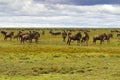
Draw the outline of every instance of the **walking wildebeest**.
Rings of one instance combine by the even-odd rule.
[[[104,34],[98,35],[93,37],[93,43],[97,44],[95,43],[97,42],[95,41],[100,40],[100,44],[102,44],[106,36],[105,32]]]
[[[81,42],[82,44],[83,42],[87,44],[85,45],[88,45],[89,37],[89,36],[87,32],[84,32],[84,36],[83,34]]]
[[[78,44],[80,43],[81,35],[82,37],[81,32],[76,33],[78,34],[73,35],[72,36],[70,32],[68,35],[68,39],[67,44],[69,44],[70,46],[71,40],[77,41],[77,45]]]
[[[6,33],[8,32],[2,31],[1,32],[4,36],[4,40],[7,40],[7,38],[11,38],[9,39],[12,40],[12,36],[14,35],[14,32]]]

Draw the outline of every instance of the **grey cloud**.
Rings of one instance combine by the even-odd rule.
[[[33,1],[43,3],[56,4],[63,4],[76,5],[92,5],[105,4],[120,4],[120,0],[35,0]]]

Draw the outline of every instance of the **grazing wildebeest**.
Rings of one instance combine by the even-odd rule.
[[[14,35],[14,32],[6,33],[8,32],[2,31],[1,32],[4,36],[4,40],[7,40],[7,38],[11,38],[9,39],[12,40],[12,36]]]
[[[107,43],[110,43],[110,38],[113,38],[113,34],[109,33],[110,34],[106,34],[104,40],[107,40]]]
[[[49,33],[52,35],[56,35],[54,36],[59,35],[62,33],[60,32],[53,32],[52,29]]]
[[[102,44],[103,43],[106,36],[105,32],[104,34],[98,35],[93,37],[93,43],[97,44],[95,43],[97,42],[95,41],[100,40],[100,44]]]
[[[64,43],[67,36],[67,33],[64,31],[63,30],[62,35],[62,36]]]
[[[81,32],[76,33],[78,34],[73,35],[72,36],[70,32],[68,35],[68,39],[67,44],[69,44],[70,46],[71,40],[77,41],[77,45],[78,44],[80,43],[81,35],[82,37]]]
[[[84,32],[84,36],[83,34],[81,42],[82,44],[83,42],[87,44],[85,45],[88,45],[89,37],[89,36],[87,32]]]

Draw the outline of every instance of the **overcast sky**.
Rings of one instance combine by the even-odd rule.
[[[0,0],[0,26],[3,27],[7,26],[8,27],[12,27],[10,26],[17,27],[40,27],[38,26],[47,27],[69,27],[119,27],[120,29],[120,0]]]

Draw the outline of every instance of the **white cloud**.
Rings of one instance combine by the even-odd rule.
[[[43,3],[39,3],[35,2],[32,0],[4,0],[0,0],[0,4],[3,4],[1,5],[0,6],[0,24],[1,26],[6,25],[6,26],[10,25],[21,26],[19,25],[28,26],[40,25],[59,26],[115,26],[119,27],[120,23],[119,24],[120,18],[120,5],[95,5],[85,6],[75,5],[59,4],[55,4]]]

